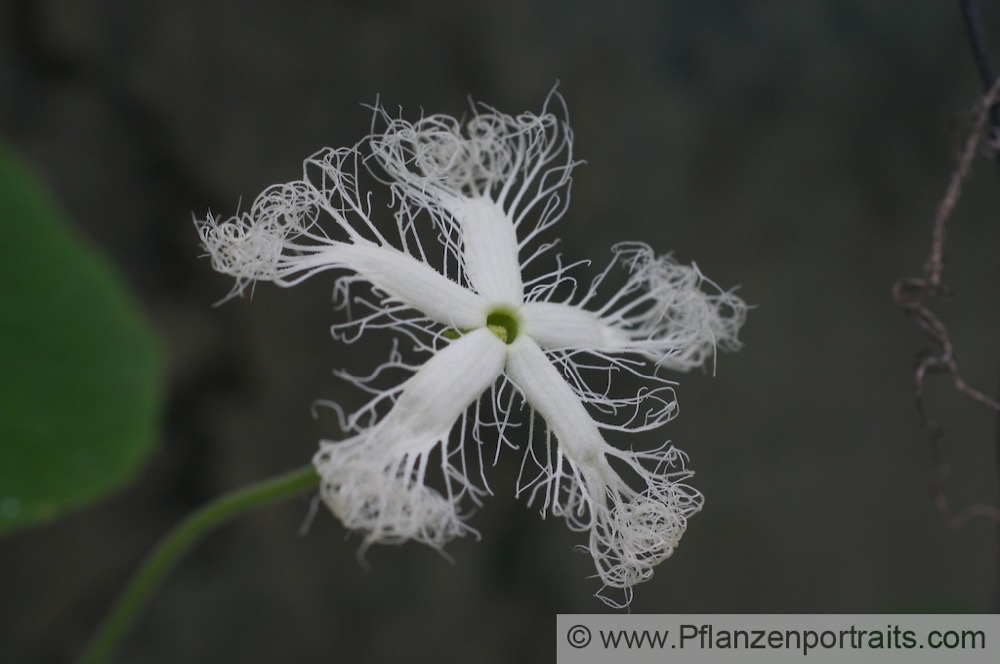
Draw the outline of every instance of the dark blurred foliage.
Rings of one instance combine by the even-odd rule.
[[[0,542],[0,661],[61,662],[75,655],[142,554],[181,514],[225,491],[308,462],[320,437],[337,437],[333,422],[309,415],[315,398],[356,406],[362,397],[332,376],[333,368],[371,369],[386,353],[387,339],[344,347],[330,340],[332,278],[321,276],[291,291],[261,284],[252,297],[212,307],[231,287],[200,255],[191,215],[229,214],[269,184],[299,177],[301,160],[323,146],[352,145],[368,131],[375,100],[406,115],[467,112],[469,96],[510,113],[538,109],[556,81],[568,104],[579,158],[570,211],[558,227],[564,256],[604,262],[614,241],[643,240],[690,263],[753,303],[740,354],[720,356],[716,375],[680,375],[681,416],[664,433],[688,453],[707,501],[676,552],[636,594],[634,613],[990,611],[998,557],[996,524],[983,520],[949,531],[926,494],[934,474],[912,402],[912,360],[923,338],[890,301],[895,278],[918,273],[929,246],[931,222],[980,89],[956,3],[829,0],[805,3],[526,2],[244,1],[3,0],[0,4],[0,131],[50,182],[87,236],[105,251],[136,290],[171,353],[171,398],[160,450],[135,486],[101,506]],[[472,520],[483,539],[448,546],[454,563],[418,545],[372,549],[367,570],[355,558],[358,543],[321,507],[305,537],[297,534],[311,507],[307,496],[241,518],[203,542],[166,582],[126,644],[121,662],[553,661],[555,613],[602,611],[589,557],[573,549],[584,540],[556,519],[543,520],[511,496],[518,459],[509,453],[490,474],[495,495]],[[946,273],[956,295],[943,311],[969,382],[995,394],[1000,353],[1000,225],[997,220],[1000,180],[985,159],[977,165],[951,223]],[[932,381],[927,405],[944,424],[953,502],[997,501],[996,417]],[[1000,10],[985,2],[987,34],[1000,40]]]

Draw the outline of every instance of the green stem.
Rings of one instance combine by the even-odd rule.
[[[192,513],[167,534],[147,556],[113,606],[90,643],[88,649],[81,660],[81,664],[97,664],[108,662],[149,597],[179,558],[183,555],[206,533],[243,512],[299,493],[317,485],[319,478],[313,466],[309,466],[239,489],[221,497]]]

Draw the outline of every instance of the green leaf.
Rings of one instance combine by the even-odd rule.
[[[47,190],[0,145],[0,535],[52,519],[98,499],[130,480],[157,441],[164,366],[157,340],[122,283],[105,261],[72,230]]]

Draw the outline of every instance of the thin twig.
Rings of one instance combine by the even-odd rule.
[[[986,37],[981,14],[977,0],[959,0],[962,14],[973,55],[982,85],[984,91],[988,91],[994,84],[998,77],[995,70]],[[990,105],[990,117],[993,130],[990,143],[995,144],[1000,137],[1000,106],[995,103]],[[995,163],[1000,169],[1000,160]]]
[[[950,376],[955,387],[959,392],[1000,414],[1000,402],[968,384],[961,375],[948,328],[928,306],[927,301],[946,297],[949,292],[943,281],[944,256],[947,239],[946,227],[961,194],[963,184],[968,176],[981,142],[986,133],[992,109],[1000,96],[1000,79],[990,87],[976,108],[972,130],[935,216],[929,255],[923,266],[921,277],[900,278],[893,286],[893,299],[914,321],[932,345],[933,350],[926,352],[918,362],[914,374],[916,408],[922,425],[930,431],[930,453],[938,472],[938,479],[930,486],[934,501],[944,516],[947,525],[958,528],[970,519],[981,516],[1000,522],[1000,508],[984,505],[973,505],[958,513],[953,513],[944,487],[949,475],[949,467],[940,449],[941,427],[938,422],[928,417],[924,405],[924,387],[927,374],[932,371],[944,371]]]
[[[933,344],[940,349],[940,353],[928,355],[918,365],[916,376],[918,402],[922,395],[924,375],[931,369],[944,369],[951,375],[956,389],[993,410],[1000,411],[1000,402],[969,386],[959,372],[948,330],[944,324],[924,303],[924,297],[938,298],[948,294],[948,289],[943,285],[942,278],[946,240],[946,226],[961,194],[962,186],[969,173],[986,128],[989,110],[1000,96],[1000,80],[998,80],[985,95],[979,105],[972,130],[935,217],[930,253],[923,267],[923,276],[897,280],[893,288],[893,296],[898,305],[916,321],[918,326]]]

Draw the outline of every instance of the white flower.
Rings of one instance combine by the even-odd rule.
[[[654,567],[672,554],[691,516],[702,507],[702,495],[687,484],[686,456],[667,442],[643,449],[613,445],[605,436],[654,431],[678,413],[672,382],[658,375],[658,369],[688,370],[713,360],[716,349],[735,350],[747,307],[733,293],[721,291],[698,271],[638,243],[615,246],[613,260],[581,294],[571,273],[583,264],[564,265],[556,255],[551,271],[526,279],[525,267],[548,255],[555,243],[540,238],[564,213],[569,200],[572,137],[561,98],[553,92],[541,114],[512,117],[479,105],[467,123],[435,115],[411,123],[376,112],[385,127],[352,148],[322,151],[306,160],[302,179],[265,190],[247,213],[222,221],[209,217],[197,225],[215,268],[236,278],[235,295],[260,279],[289,287],[323,270],[339,270],[336,292],[343,307],[364,309],[333,329],[336,336],[351,342],[373,326],[401,331],[429,358],[420,366],[407,365],[398,351],[368,378],[346,377],[374,395],[367,405],[348,417],[335,406],[350,437],[341,442],[322,441],[313,462],[322,478],[322,498],[347,527],[364,533],[364,545],[416,540],[438,548],[454,537],[476,532],[465,522],[464,501],[478,502],[488,490],[483,469],[486,446],[524,448],[516,492],[542,511],[564,517],[572,529],[589,532],[589,548],[604,586],[624,590],[627,603],[634,585],[651,577]],[[390,235],[379,230],[366,188],[358,182],[369,176],[390,189],[395,221]],[[528,441],[510,436],[517,403],[528,404]],[[599,294],[617,264],[626,268],[624,284],[605,298]],[[411,372],[408,379],[384,390],[376,385],[393,371]],[[639,391],[623,394],[617,380],[625,374],[646,384]],[[373,299],[348,288],[358,280],[369,283],[378,295]]]

